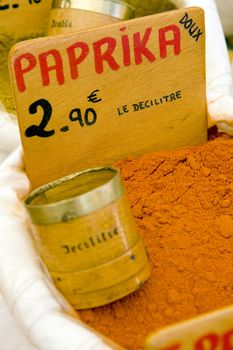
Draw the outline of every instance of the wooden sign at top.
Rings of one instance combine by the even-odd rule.
[[[2,102],[9,111],[14,111],[14,100],[12,94],[11,86],[8,68],[8,56],[11,47],[17,42],[36,37],[40,37],[47,32],[48,21],[52,0],[0,0],[0,102]]]
[[[7,39],[11,38],[16,41],[18,39],[22,39],[20,40],[37,36],[42,36],[47,29],[48,22],[48,18],[51,8],[52,0],[0,0],[0,27],[1,39],[5,35]]]
[[[233,342],[233,307],[229,307],[227,308],[206,314],[187,321],[182,322],[172,326],[167,327],[150,335],[146,341],[145,350],[219,350],[231,350]]]
[[[206,142],[206,119],[205,52],[204,15],[200,8],[189,8],[123,22],[78,33],[67,34],[62,36],[37,39],[15,45],[10,56],[10,65],[27,171],[33,188],[52,180],[84,168],[110,164],[119,159],[158,150],[170,149]]]

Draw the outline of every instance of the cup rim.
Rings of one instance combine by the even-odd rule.
[[[64,9],[69,8],[90,11],[100,13],[114,17],[120,20],[126,20],[131,19],[135,17],[135,8],[129,4],[125,2],[117,0],[54,0],[53,3],[52,8],[62,8]]]
[[[119,169],[112,167],[100,167],[96,168],[92,168],[80,171],[58,179],[42,186],[36,189],[26,196],[24,200],[24,205],[28,212],[33,223],[43,225],[62,222],[66,222],[92,213],[99,209],[101,209],[113,202],[123,195],[124,191],[124,187],[121,178]],[[59,186],[83,175],[93,173],[99,173],[102,171],[109,171],[113,173],[113,176],[103,184],[79,195],[69,198],[56,201],[56,202],[44,204],[37,204],[33,205],[32,201],[45,193],[49,190]]]

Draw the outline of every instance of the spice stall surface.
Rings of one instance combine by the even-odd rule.
[[[224,135],[201,146],[175,151],[149,154],[136,158],[130,158],[117,164],[121,169],[136,222],[148,251],[152,271],[150,280],[137,292],[111,305],[96,309],[79,312],[82,320],[109,337],[129,350],[137,350],[142,349],[146,336],[160,327],[191,318],[197,315],[224,307],[233,303],[232,264],[233,224],[232,210],[233,206],[233,140]]]
[[[121,168],[135,219],[148,251],[152,272],[152,276],[141,290],[122,300],[102,308],[79,312],[83,321],[124,346],[128,350],[141,350],[146,337],[150,332],[181,320],[186,320],[200,314],[232,304],[232,256],[231,249],[233,233],[233,219],[231,211],[233,198],[233,181],[232,177],[233,157],[233,140],[223,135],[203,146],[171,152],[148,154],[138,158],[130,158],[117,164]],[[27,333],[37,345],[38,349],[57,349],[58,342],[60,348],[69,349],[82,343],[82,349],[88,348],[95,335],[86,332],[84,325],[76,324],[75,334],[72,333],[73,327],[71,319],[61,320],[60,327],[51,327],[52,323],[48,325],[36,321],[40,317],[33,317],[35,309],[40,312],[44,306],[48,307],[48,299],[56,303],[55,297],[49,294],[49,298],[36,299],[36,294],[31,292],[26,314],[24,308],[20,308],[18,317],[26,327]],[[13,303],[16,310],[16,305],[21,306],[17,285],[22,275],[20,270],[15,283],[7,277],[5,295],[10,303],[17,296],[17,302]],[[11,244],[9,248],[14,260],[24,257],[20,244]],[[58,313],[47,309],[46,317],[65,318],[60,304]],[[1,347],[7,350],[14,350],[2,340],[6,333],[1,327]],[[20,240],[27,232],[26,226],[22,235],[19,229],[20,238],[15,234],[13,241]],[[141,1],[145,8],[154,1]],[[95,340],[98,348],[103,350],[104,345]],[[127,2],[137,5],[140,0],[130,0]],[[165,6],[166,0],[157,0]],[[3,244],[0,256],[3,256]],[[30,260],[35,262],[35,255]],[[7,267],[8,263],[0,265]],[[13,348],[19,350],[19,346]]]

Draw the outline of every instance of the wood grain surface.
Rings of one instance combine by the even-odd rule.
[[[15,43],[28,39],[42,36],[47,32],[48,18],[51,6],[52,0],[0,0],[0,101],[4,104],[8,111],[14,111],[15,107],[8,69],[8,56],[10,49]]]
[[[166,150],[203,143],[207,139],[205,65],[205,32],[203,11],[198,8],[188,8],[118,23],[81,32],[33,40],[17,44],[10,53],[10,66],[22,140],[25,156],[26,169],[33,188],[83,168],[106,165],[110,165],[118,159],[159,150]]]

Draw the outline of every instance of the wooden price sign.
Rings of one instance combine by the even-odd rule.
[[[21,38],[29,38],[34,35],[41,36],[46,29],[46,27],[48,20],[48,16],[51,8],[52,0],[0,0],[0,30],[1,36],[5,35],[6,37]]]
[[[14,100],[13,100],[8,67],[8,56],[10,48],[17,42],[31,38],[40,37],[47,31],[48,19],[51,6],[52,0],[0,0],[0,102],[2,102],[9,111],[14,110]]]
[[[147,340],[145,348],[147,350],[233,350],[233,306],[225,309],[202,316],[195,319],[172,326],[151,335]]]
[[[118,23],[78,33],[67,34],[62,36],[43,38],[17,44],[11,52],[10,65],[27,172],[34,188],[47,182],[84,168],[110,164],[119,159],[158,150],[171,149],[205,142],[207,130],[206,119],[205,52],[204,15],[200,8],[189,8],[184,10],[180,10]]]

